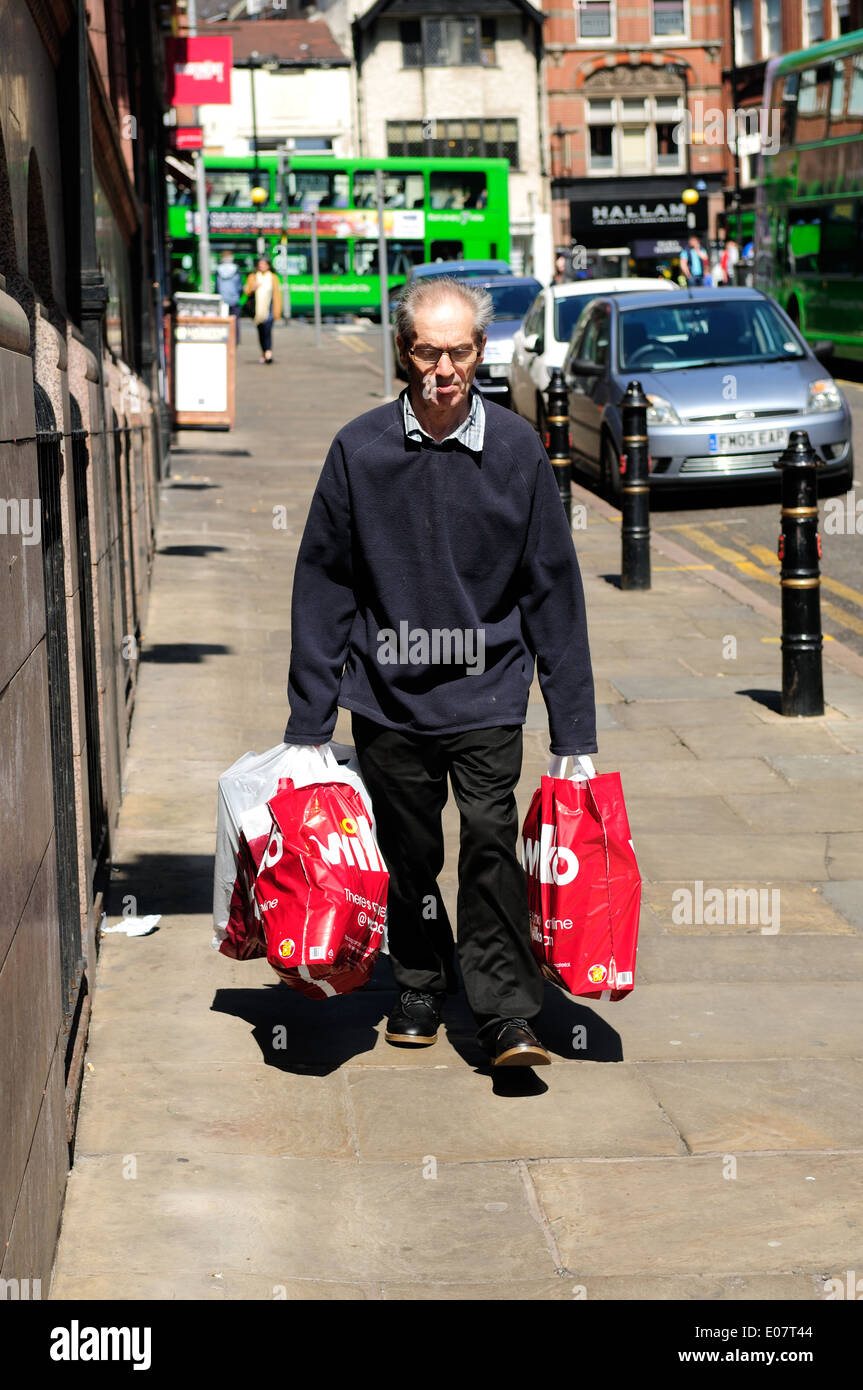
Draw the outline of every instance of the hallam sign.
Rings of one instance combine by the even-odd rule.
[[[232,39],[228,37],[206,37],[171,38],[166,40],[167,95],[170,106],[191,105],[231,104]]]

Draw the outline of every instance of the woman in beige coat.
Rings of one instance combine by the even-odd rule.
[[[257,263],[257,269],[249,274],[244,285],[244,292],[246,296],[254,295],[254,321],[257,327],[261,351],[260,363],[272,363],[272,331],[274,318],[282,316],[282,298],[280,281],[273,271],[271,264],[266,258],[260,258]]]

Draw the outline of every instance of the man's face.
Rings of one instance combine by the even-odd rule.
[[[397,341],[401,361],[408,373],[412,397],[421,398],[430,405],[443,406],[457,410],[467,399],[477,366],[481,361],[486,340],[484,336],[477,351],[473,329],[473,312],[471,306],[452,296],[429,306],[421,306],[415,317],[413,343],[407,344],[400,336]],[[423,362],[408,353],[409,346],[416,353],[424,349],[468,349],[466,362],[454,362],[449,355],[440,356],[436,364]]]

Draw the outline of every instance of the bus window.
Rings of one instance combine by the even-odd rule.
[[[856,205],[851,199],[829,204],[823,225],[820,253],[820,273],[848,276],[858,273],[858,252],[856,218]]]
[[[852,59],[852,70],[847,103],[847,116],[856,118],[856,124],[858,131],[863,117],[863,54],[857,53]]]
[[[388,275],[407,277],[413,265],[422,263],[425,258],[424,244],[420,242],[393,241],[388,239],[386,244],[387,248],[387,265]],[[378,240],[358,240],[354,241],[354,257],[353,261],[354,273],[358,275],[378,275]]]
[[[475,209],[484,208],[487,203],[487,190],[485,172],[431,171],[429,175],[430,197],[430,206],[431,210],[466,209]]]
[[[797,103],[797,117],[795,143],[820,141],[826,137],[828,111],[830,103],[832,64],[826,63],[814,68],[804,69],[800,75],[800,82]]]
[[[267,190],[269,202],[269,174],[266,169],[218,169],[206,168],[207,202],[210,208],[227,207],[252,207],[251,189],[259,185]]]
[[[462,242],[454,240],[439,240],[430,242],[430,261],[443,261],[464,259],[464,247]]]
[[[423,209],[424,205],[424,189],[422,172],[383,172],[383,199],[385,208]],[[376,180],[374,171],[354,173],[353,202],[356,208],[375,208],[377,203]]]
[[[789,272],[797,275],[817,272],[821,242],[821,230],[824,211],[823,207],[800,208],[789,215],[789,221],[787,243]]]
[[[349,175],[344,171],[322,170],[293,170],[288,173],[286,181],[287,207],[310,211],[319,208],[347,208],[349,204]]]
[[[799,82],[799,73],[793,72],[787,75],[777,83],[775,91],[775,104],[781,103],[780,144],[782,148],[790,147],[794,142],[794,132],[797,104],[797,98]]]
[[[321,275],[339,275],[346,274],[348,269],[348,243],[345,241],[318,237],[318,248],[319,270]],[[313,275],[311,253],[311,240],[291,238],[288,243],[285,258],[287,276],[309,276]]]

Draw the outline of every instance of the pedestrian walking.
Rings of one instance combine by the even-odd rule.
[[[350,711],[359,765],[374,806],[379,846],[389,870],[388,933],[391,966],[400,992],[384,1036],[394,1045],[421,1046],[435,1043],[445,997],[456,990],[454,935],[436,882],[445,862],[441,817],[450,782],[461,817],[457,956],[478,1034],[494,1065],[537,1065],[551,1061],[531,1026],[542,1005],[543,981],[531,951],[526,880],[516,849],[519,826],[514,790],[522,767],[522,732],[535,663],[549,719],[552,755],[572,755],[589,776],[596,747],[594,694],[580,569],[551,466],[538,435],[526,421],[481,395],[473,383],[493,309],[483,288],[443,278],[418,280],[402,295],[397,312],[397,348],[409,382],[397,400],[377,407],[342,427],[332,442],[313,498],[294,573],[287,743],[324,745],[332,738],[338,705]]]
[[[231,314],[235,321],[236,342],[239,346],[241,338],[240,304],[243,285],[241,271],[234,259],[232,251],[226,249],[222,251],[215,275],[216,283],[215,288],[229,308]]]
[[[680,265],[687,285],[694,287],[704,285],[708,269],[707,258],[701,247],[700,238],[696,235],[692,235],[689,239],[687,248],[682,251],[680,257]]]
[[[272,333],[274,318],[282,318],[282,301],[280,280],[273,271],[271,264],[266,258],[259,258],[256,269],[247,277],[244,287],[244,294],[254,296],[254,320],[258,333],[261,352],[260,363],[272,363]]]
[[[736,267],[740,260],[740,249],[737,242],[732,236],[726,239],[720,262],[723,275],[723,284],[734,285],[736,281]]]

